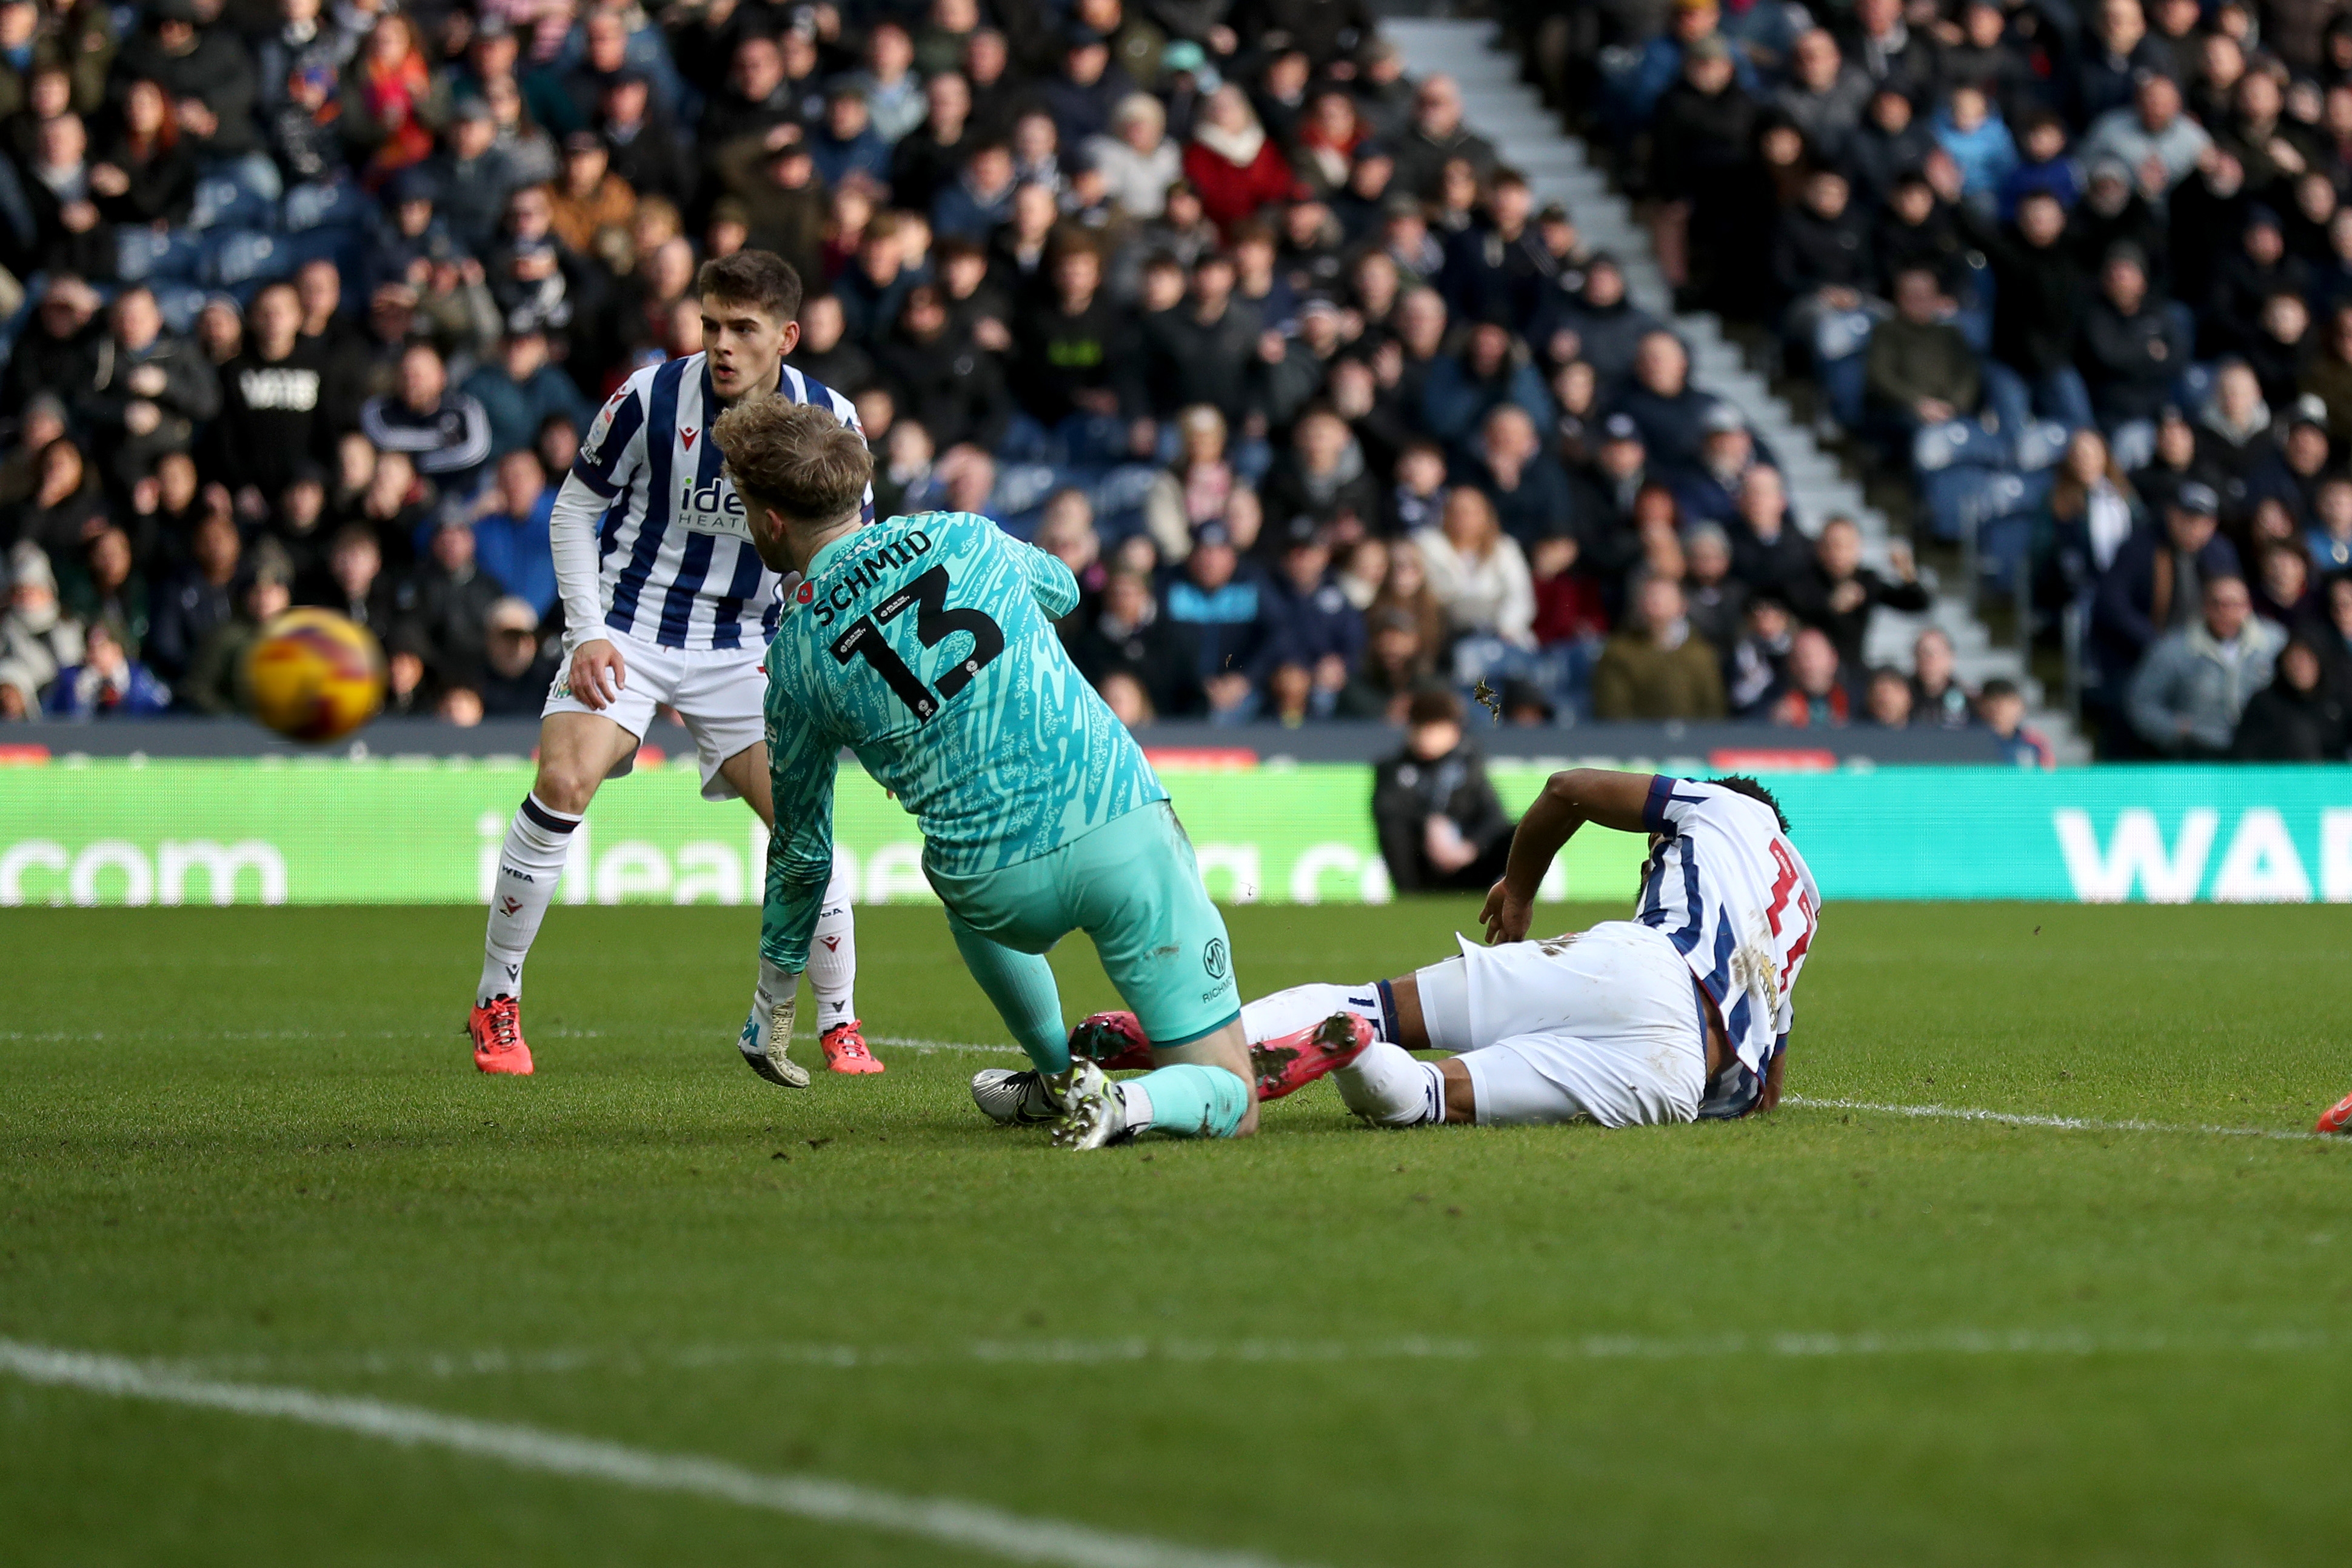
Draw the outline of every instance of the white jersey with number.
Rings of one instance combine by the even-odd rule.
[[[594,529],[603,626],[656,646],[689,650],[766,647],[780,614],[777,574],[766,570],[751,541],[742,504],[723,473],[722,455],[709,437],[709,426],[723,410],[700,352],[638,371],[603,406],[584,436],[559,501],[602,510]],[[788,401],[827,405],[850,430],[861,430],[848,398],[785,365],[776,392]],[[873,520],[870,487],[864,515]]]
[[[1760,1096],[1764,1070],[1784,1047],[1791,1027],[1793,988],[1818,925],[1820,895],[1812,875],[1766,804],[1717,785],[1661,775],[1653,779],[1643,809],[1644,826],[1655,840],[1644,867],[1634,920],[1666,935],[1720,1011],[1738,1066],[1711,1081],[1702,1116],[1740,1115]]]

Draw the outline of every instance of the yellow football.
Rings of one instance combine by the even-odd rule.
[[[320,608],[299,608],[272,619],[248,651],[243,666],[243,688],[248,712],[258,723],[291,739],[311,743],[331,742],[352,733],[371,721],[383,706],[386,662],[373,634],[342,614]]]

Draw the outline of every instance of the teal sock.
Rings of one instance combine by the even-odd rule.
[[[1070,1067],[1067,1037],[1053,971],[1044,956],[1021,953],[977,933],[950,911],[947,923],[970,971],[1037,1069],[1052,1075],[1066,1072]]]
[[[1249,1108],[1252,1090],[1237,1075],[1221,1068],[1195,1064],[1182,1064],[1161,1068],[1122,1083],[1129,1092],[1139,1088],[1150,1102],[1151,1119],[1147,1130],[1181,1138],[1220,1138],[1233,1136]]]

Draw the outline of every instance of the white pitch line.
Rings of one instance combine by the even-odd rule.
[[[0,1340],[0,1369],[34,1384],[278,1419],[375,1437],[407,1447],[432,1447],[496,1460],[526,1470],[603,1481],[639,1490],[686,1494],[823,1522],[910,1536],[1017,1562],[1061,1564],[1068,1568],[1278,1568],[1274,1560],[1254,1553],[1196,1549],[950,1499],[907,1496],[818,1477],[756,1472],[718,1458],[661,1453],[589,1437],[299,1388],[205,1381],[129,1360]]]
[[[1152,1364],[1270,1365],[1359,1364],[1401,1362],[1564,1363],[1767,1357],[1813,1359],[1928,1355],[2084,1356],[2103,1354],[2312,1353],[2333,1345],[2330,1335],[2298,1330],[2263,1330],[2231,1335],[2185,1336],[2151,1332],[1954,1328],[1911,1332],[1739,1333],[1679,1338],[1617,1333],[1518,1343],[1417,1336],[1360,1342],[1278,1340],[1200,1341],[1148,1339],[980,1341],[932,1348],[776,1343],[601,1350],[405,1352],[212,1357],[167,1364],[178,1376],[331,1375],[451,1378],[595,1372],[628,1375],[770,1365],[824,1370],[969,1365],[1058,1366]]]
[[[1930,1104],[1911,1105],[1787,1095],[1781,1103],[1810,1108],[1873,1112],[1915,1118],[1999,1123],[2041,1128],[2222,1136],[2288,1141],[2351,1142],[2330,1134],[2305,1131],[2065,1117]]]

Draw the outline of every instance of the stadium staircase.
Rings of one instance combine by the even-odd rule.
[[[1673,325],[1690,348],[1694,383],[1738,406],[1780,459],[1797,522],[1810,535],[1832,514],[1855,517],[1864,536],[1866,561],[1884,569],[1890,530],[1883,512],[1868,505],[1860,486],[1745,360],[1712,313],[1675,311],[1647,234],[1580,141],[1565,133],[1560,120],[1521,78],[1520,62],[1497,46],[1497,27],[1490,21],[1391,17],[1381,24],[1413,74],[1444,72],[1460,83],[1469,127],[1496,144],[1505,162],[1525,172],[1538,202],[1557,199],[1568,206],[1587,247],[1611,252],[1622,261],[1633,302]],[[1908,669],[1916,632],[1931,622],[1946,632],[1955,647],[1959,677],[1973,687],[1997,676],[2015,681],[2029,696],[2030,724],[2048,739],[2062,764],[2089,762],[2091,749],[2069,715],[2049,706],[2042,685],[2014,649],[1994,644],[1966,596],[1937,585],[1932,608],[1919,616],[1882,610],[1873,619],[1865,653],[1869,663]]]

